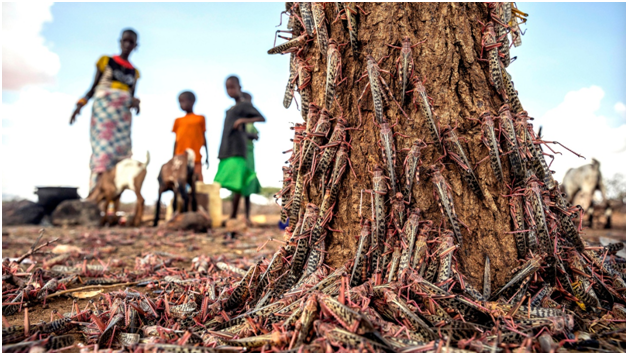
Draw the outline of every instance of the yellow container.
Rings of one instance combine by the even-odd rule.
[[[201,182],[196,182],[196,192],[208,195],[208,205],[198,205],[208,212],[211,218],[213,228],[221,227],[223,217],[222,212],[222,201],[220,197],[220,192],[221,186],[219,183],[209,184],[205,184]],[[173,200],[171,200],[167,208],[165,219],[167,221],[171,219],[173,215],[173,205],[172,207]]]

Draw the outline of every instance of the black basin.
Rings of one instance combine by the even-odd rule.
[[[62,202],[66,200],[81,199],[77,192],[78,187],[36,187],[35,195],[38,195],[38,204],[42,206],[44,210],[47,215],[51,214],[58,205]]]

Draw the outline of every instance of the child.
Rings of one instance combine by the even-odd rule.
[[[247,152],[246,157],[247,167],[256,174],[255,169],[254,146],[254,140],[259,140],[259,131],[255,127],[253,123],[249,123],[245,125],[245,130],[247,137]],[[261,186],[256,176],[251,183],[243,188],[242,193],[245,203],[245,210],[250,210],[250,194],[259,194],[261,191]],[[249,93],[244,92],[242,93],[243,99],[247,102],[252,103],[252,97]]]
[[[209,167],[207,142],[205,135],[206,128],[205,117],[193,113],[193,108],[195,101],[195,95],[189,91],[184,91],[179,96],[179,101],[181,109],[186,112],[185,116],[176,119],[172,130],[176,135],[173,155],[185,154],[186,149],[192,149],[195,154],[195,165],[194,169],[196,181],[203,181],[202,171],[201,154],[200,155],[201,146],[205,146],[206,156],[205,164]]]
[[[256,110],[250,102],[247,102],[242,94],[239,78],[235,76],[230,76],[226,81],[226,88],[228,96],[234,99],[236,104],[227,111],[224,125],[222,138],[218,157],[220,161],[217,174],[213,181],[220,183],[222,187],[229,189],[233,192],[231,220],[236,218],[241,194],[246,193],[245,188],[256,179],[256,174],[247,165],[246,159],[247,155],[247,135],[244,128],[246,124],[257,122],[265,122],[265,118]],[[245,206],[246,221],[250,224],[250,209]]]

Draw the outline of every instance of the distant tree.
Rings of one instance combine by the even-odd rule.
[[[605,183],[607,190],[607,198],[622,201],[624,204],[626,201],[626,179],[625,175],[620,173],[616,173],[613,177],[605,179]]]

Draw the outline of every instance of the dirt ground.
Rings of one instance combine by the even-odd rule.
[[[82,253],[95,256],[92,260],[88,260],[87,264],[99,264],[98,259],[105,264],[116,265],[109,269],[116,274],[134,270],[137,260],[151,253],[167,258],[175,259],[169,268],[189,270],[194,256],[207,255],[217,261],[221,261],[246,269],[253,263],[264,257],[268,258],[277,248],[284,234],[276,225],[277,215],[259,215],[252,219],[267,223],[262,227],[243,229],[240,223],[235,240],[228,240],[228,234],[232,229],[220,228],[205,234],[197,234],[186,232],[172,232],[157,228],[129,228],[119,227],[95,229],[79,228],[46,228],[42,242],[56,238],[60,239],[52,246],[45,249],[47,254],[30,258],[37,262],[36,266],[42,266],[42,262],[56,256],[51,252],[55,245],[73,245],[81,248]],[[36,239],[41,228],[37,226],[3,227],[2,247],[3,257],[16,258],[27,252]],[[582,233],[585,239],[593,243],[607,244],[611,242],[626,241],[626,220],[625,209],[614,213],[612,219],[613,229],[602,229],[603,221],[595,223],[595,229],[585,228]],[[50,299],[46,304],[35,305],[28,312],[32,324],[42,321],[50,321],[53,309],[63,313],[70,311],[73,301],[67,294]],[[16,315],[5,317],[10,325],[24,324],[24,312],[20,312]],[[77,300],[78,307],[83,310],[88,304],[88,299]],[[82,264],[82,259],[74,258],[67,265]],[[24,270],[28,269],[33,264],[23,264]],[[618,254],[625,257],[625,249]],[[107,288],[107,293],[117,288]],[[271,237],[280,241],[268,241]],[[136,288],[145,293],[146,289]]]
[[[283,241],[283,233],[275,224],[274,228],[269,226],[245,229],[238,225],[235,241],[227,239],[230,230],[224,228],[216,229],[208,233],[198,234],[186,232],[170,232],[155,228],[130,228],[118,227],[97,229],[77,228],[64,228],[50,227],[45,229],[45,234],[40,243],[57,238],[60,239],[51,246],[45,248],[46,254],[27,259],[36,261],[36,267],[41,267],[43,262],[57,256],[51,252],[55,245],[71,245],[81,248],[81,255],[94,255],[93,259],[86,263],[96,265],[100,262],[116,266],[110,267],[111,273],[118,274],[135,269],[136,261],[150,253],[168,259],[174,259],[169,268],[176,269],[189,270],[194,257],[206,255],[217,261],[222,261],[241,268],[248,269],[249,265],[273,253],[280,243],[276,241],[269,241],[270,237]],[[3,227],[2,248],[2,258],[17,258],[26,253],[37,238],[41,227],[35,226]],[[50,321],[54,309],[62,314],[70,311],[73,302],[69,295],[63,295],[48,300],[45,304],[37,304],[28,311],[31,325],[41,321]],[[24,321],[24,312],[20,312],[16,315],[5,317],[10,325],[21,325]],[[78,255],[66,265],[82,265],[82,258]],[[83,310],[88,303],[88,299],[78,300],[78,307]],[[23,264],[25,272],[32,264]],[[117,288],[106,288],[106,292],[115,291]],[[136,288],[145,293],[146,289]]]

